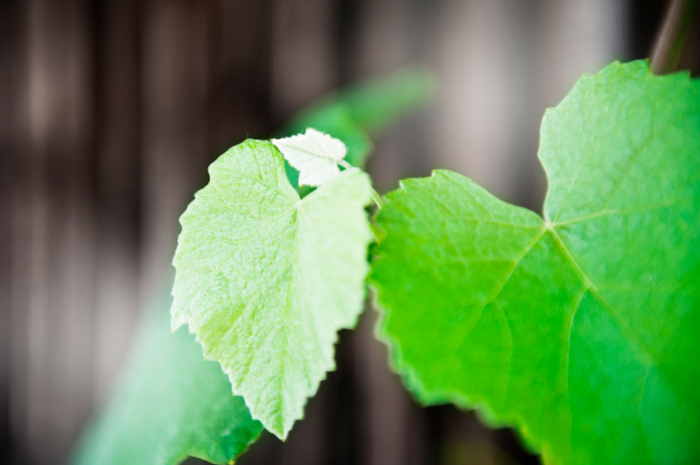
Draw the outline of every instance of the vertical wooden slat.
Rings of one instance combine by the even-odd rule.
[[[425,463],[427,443],[423,434],[425,416],[405,388],[397,375],[391,372],[388,366],[389,356],[386,346],[376,340],[375,331],[378,317],[375,311],[369,309],[362,317],[357,330],[354,352],[355,357],[353,369],[358,379],[359,388],[357,393],[362,410],[359,414],[364,421],[361,426],[363,453],[359,463],[371,465],[419,465]]]
[[[411,49],[411,38],[418,31],[410,29],[412,10],[410,2],[403,0],[360,0],[358,7],[358,21],[354,35],[356,40],[354,56],[347,58],[355,63],[355,67],[345,70],[350,75],[344,78],[351,82],[361,78],[380,76],[396,70],[413,60],[415,51]],[[418,166],[406,156],[416,149],[406,146],[405,134],[394,131],[390,134],[385,134],[377,143],[376,150],[369,162],[368,167],[373,176],[373,181],[379,192],[386,192],[395,188],[399,179],[423,174]]]
[[[517,33],[517,18],[508,0],[472,0],[463,2],[446,2],[438,25],[439,35],[434,49],[435,64],[441,79],[440,97],[436,104],[436,114],[429,132],[431,165],[448,168],[467,175],[497,195],[511,200],[515,197],[514,180],[517,174],[511,155],[515,144],[514,135],[515,114],[519,113],[520,95],[515,84],[520,74],[511,59],[519,44]]]
[[[17,447],[10,420],[11,406],[12,363],[13,305],[15,294],[13,287],[15,274],[13,244],[13,230],[14,178],[18,175],[17,170],[16,111],[17,69],[23,61],[19,39],[20,33],[19,22],[21,9],[18,1],[0,2],[0,262],[1,266],[0,271],[0,457],[0,463],[7,463],[17,460]]]
[[[51,205],[49,214],[50,228],[50,269],[51,291],[49,311],[51,327],[49,369],[52,394],[50,412],[51,435],[55,442],[56,455],[63,455],[75,438],[90,409],[92,389],[92,319],[95,292],[93,163],[95,158],[92,151],[93,121],[92,41],[90,23],[92,19],[87,3],[83,0],[69,0],[62,5],[65,18],[60,30],[65,42],[64,74],[65,83],[59,99],[62,110],[52,123],[54,127],[55,147],[49,149],[49,176],[57,178],[49,195],[60,203]]]
[[[15,371],[13,377],[17,383],[13,395],[16,409],[15,416],[20,437],[26,441],[24,445],[39,449],[44,445],[38,443],[44,419],[40,417],[42,413],[48,413],[48,367],[45,359],[48,352],[45,342],[48,338],[48,269],[47,230],[48,202],[45,157],[48,134],[48,124],[42,116],[49,116],[47,97],[49,85],[48,81],[46,41],[41,40],[40,31],[46,31],[50,28],[42,22],[42,5],[34,2],[28,5],[27,47],[28,57],[28,80],[25,98],[28,109],[27,134],[30,139],[25,141],[27,178],[26,201],[18,205],[15,238],[18,242],[17,249],[22,251],[21,261],[26,263],[25,280],[16,284],[18,297],[24,298],[20,305],[15,306],[16,316],[15,346],[17,356],[13,360]],[[23,277],[17,275],[18,281]]]
[[[219,44],[215,51],[217,70],[213,89],[209,96],[214,116],[212,123],[212,146],[211,156],[222,154],[224,150],[248,137],[269,137],[272,127],[270,82],[271,78],[272,9],[273,0],[261,0],[253,2],[223,2],[222,11],[219,19],[222,23],[219,35]]]
[[[96,74],[97,122],[96,211],[98,249],[97,253],[96,298],[94,322],[94,374],[95,398],[99,405],[108,395],[128,351],[135,319],[139,306],[139,242],[141,171],[141,105],[140,46],[141,4],[138,0],[110,0],[101,4],[97,12]]]
[[[201,58],[208,56],[206,48],[207,34],[217,24],[208,24],[198,21],[208,8],[216,6],[219,2],[196,2],[184,0],[155,0],[149,4],[145,13],[143,44],[143,93],[144,115],[142,183],[142,274],[141,303],[146,306],[165,285],[179,229],[177,221],[195,189],[204,179],[207,158],[205,130],[209,116],[202,110],[208,89],[206,69],[202,69]]]
[[[337,82],[338,64],[336,60],[335,25],[335,2],[327,0],[279,0],[275,2],[273,41],[272,98],[276,115],[283,120],[309,102],[334,88]]]
[[[34,462],[49,459],[41,452],[55,448],[55,444],[48,444],[50,428],[50,387],[49,310],[50,302],[49,221],[50,201],[48,163],[52,119],[55,122],[59,104],[56,93],[51,92],[52,88],[59,89],[64,85],[58,64],[51,60],[51,56],[64,56],[65,51],[61,47],[63,41],[55,23],[49,19],[48,5],[39,1],[28,2],[27,48],[28,58],[26,104],[28,110],[27,133],[28,138],[25,142],[27,169],[27,201],[17,209],[24,221],[18,221],[15,237],[20,242],[26,264],[26,281],[17,284],[27,299],[15,308],[21,329],[15,332],[17,353],[25,356],[13,360],[16,371],[14,376],[19,385],[14,394],[17,400],[17,418],[21,429],[19,433],[26,442]]]

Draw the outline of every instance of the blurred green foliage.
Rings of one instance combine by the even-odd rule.
[[[205,361],[201,347],[184,327],[170,333],[170,307],[172,300],[169,296],[148,314],[141,328],[133,355],[122,381],[101,416],[90,426],[79,448],[75,461],[76,465],[177,465],[188,456],[197,457],[218,464],[228,464],[259,436],[263,426],[251,417],[242,397],[232,395],[231,385],[217,362]]]

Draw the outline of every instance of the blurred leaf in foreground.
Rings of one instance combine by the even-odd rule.
[[[170,298],[167,298],[144,322],[133,359],[122,384],[96,422],[87,432],[81,444],[75,461],[75,465],[177,465],[190,456],[200,458],[218,464],[229,464],[260,435],[263,425],[252,419],[242,397],[232,395],[230,383],[218,363],[204,360],[201,347],[185,327],[170,333]]]

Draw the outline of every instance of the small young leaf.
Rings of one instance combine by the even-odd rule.
[[[660,77],[650,74],[646,61],[611,65],[595,76],[584,76],[565,100],[544,116],[539,154],[550,181],[543,219],[529,211],[501,202],[463,176],[441,170],[428,179],[408,181],[387,197],[388,202],[378,215],[378,225],[388,234],[377,250],[372,278],[384,316],[380,334],[391,343],[395,365],[419,399],[426,403],[453,402],[464,407],[477,407],[492,424],[517,426],[527,441],[543,453],[546,463],[700,463],[700,247],[700,83],[683,74]]]
[[[371,200],[370,178],[358,169],[347,169],[301,200],[287,179],[282,156],[271,142],[248,140],[225,153],[210,166],[210,183],[198,193],[181,219],[182,228],[174,261],[177,270],[172,311],[172,328],[187,324],[203,347],[205,357],[219,361],[231,380],[233,392],[244,397],[253,417],[260,420],[267,429],[284,439],[295,421],[302,417],[305,400],[315,393],[326,372],[334,368],[333,347],[339,329],[354,327],[364,299],[364,281],[368,268],[366,256],[372,238],[364,208]]]
[[[328,95],[301,111],[280,133],[285,136],[292,136],[303,132],[308,128],[314,128],[342,141],[348,149],[344,160],[352,166],[362,168],[373,148],[369,134],[378,134],[411,112],[425,105],[430,99],[434,85],[434,76],[423,68],[408,68],[389,75],[366,81],[339,92]],[[287,174],[293,187],[298,188],[298,170],[286,164]],[[307,186],[299,190],[302,196],[312,189]]]
[[[340,173],[338,165],[345,155],[347,150],[345,146],[341,141],[319,131],[313,128],[307,128],[305,133],[281,139],[273,139],[272,143],[278,148],[290,165],[300,172],[298,181],[300,185],[319,186],[331,180]]]
[[[344,160],[351,165],[361,169],[373,148],[372,142],[366,132],[351,119],[345,105],[336,101],[315,110],[302,118],[294,125],[287,128],[284,134],[293,135],[301,133],[310,128],[314,128],[342,141],[347,150]],[[287,162],[285,166],[287,176],[291,184],[303,197],[314,189],[312,186],[299,186],[299,171]]]
[[[183,327],[172,335],[169,326],[170,297],[147,319],[140,335],[134,359],[123,383],[102,414],[84,437],[74,463],[78,465],[176,465],[185,460],[187,456],[197,457],[221,465],[230,463],[256,439],[262,430],[260,422],[253,420],[242,398],[231,394],[231,386],[217,362],[204,361],[201,348]]]

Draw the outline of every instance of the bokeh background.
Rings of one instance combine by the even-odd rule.
[[[539,125],[545,108],[558,104],[581,74],[595,72],[614,59],[629,60],[648,56],[667,3],[659,0],[0,0],[0,463],[18,465],[65,464],[85,422],[107,398],[126,359],[137,323],[169,279],[180,214],[195,192],[207,182],[206,166],[227,148],[249,137],[269,138],[298,110],[334,89],[416,64],[432,69],[438,88],[430,105],[402,121],[379,139],[369,167],[379,192],[396,188],[399,178],[428,175],[433,168],[448,168],[469,176],[505,200],[539,211],[547,184],[536,157]],[[534,464],[539,460],[524,449],[512,431],[484,429],[476,416],[447,406],[420,409],[387,367],[386,348],[372,338],[376,314],[370,310],[362,316],[357,332],[343,332],[337,350],[338,370],[330,375],[285,444],[265,435],[238,463],[242,465],[273,464],[409,465]],[[679,67],[700,71],[700,28],[695,20]]]

